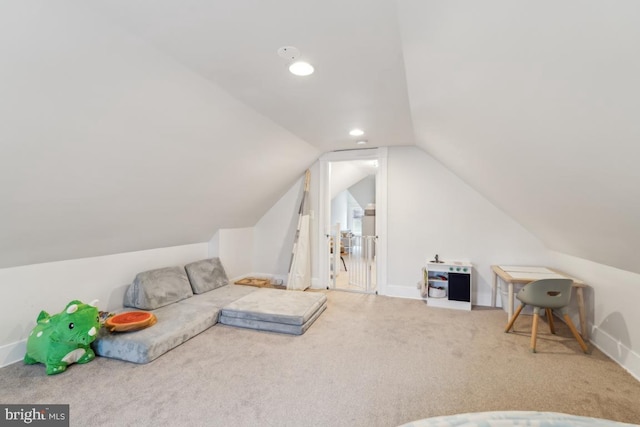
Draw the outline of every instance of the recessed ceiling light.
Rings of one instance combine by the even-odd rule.
[[[353,129],[348,133],[352,136],[360,136],[364,135],[364,131],[356,128],[357,129]]]
[[[358,145],[363,145],[367,144],[367,140],[359,140],[355,143]]]
[[[299,76],[306,76],[311,75],[314,71],[314,67],[310,64],[306,62],[302,61],[297,61],[290,65],[289,70],[292,74]]]

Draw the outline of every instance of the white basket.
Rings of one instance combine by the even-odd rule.
[[[442,298],[446,297],[446,290],[444,289],[440,289],[433,287],[429,287],[428,294],[429,297],[436,298]]]

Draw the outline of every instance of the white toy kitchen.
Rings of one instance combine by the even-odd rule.
[[[463,310],[471,310],[472,306],[471,302],[472,290],[472,275],[473,265],[466,261],[441,261],[436,254],[434,260],[427,262],[423,274],[424,275],[421,292],[426,301],[428,306],[449,308]]]

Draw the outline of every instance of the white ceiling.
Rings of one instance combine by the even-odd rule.
[[[0,135],[3,154],[0,158],[0,267],[207,241],[217,229],[252,226],[322,152],[356,148],[350,128],[364,128],[369,147],[417,144],[535,234],[551,249],[640,273],[634,254],[640,252],[640,171],[635,164],[639,156],[640,76],[640,2],[633,0],[482,0],[341,0],[311,1],[277,0],[100,0],[95,2],[27,0],[0,4]],[[307,78],[292,76],[276,49],[293,44],[317,70]]]
[[[270,1],[258,0],[226,1],[196,0],[110,0],[94,3],[97,9],[116,23],[206,79],[220,86],[244,103],[324,152],[355,147],[355,138],[349,136],[348,131],[355,127],[366,130],[367,147],[414,144],[395,3],[387,0],[335,0],[313,1],[287,0]],[[301,51],[301,58],[313,64],[317,72],[307,77],[295,77],[288,72],[289,62],[277,55],[277,49],[284,46],[295,46]]]

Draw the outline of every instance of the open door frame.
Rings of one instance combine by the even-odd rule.
[[[376,277],[378,294],[387,295],[387,155],[388,151],[386,146],[374,149],[353,150],[332,152],[322,155],[319,160],[319,194],[318,231],[319,277],[320,283],[323,288],[330,286],[330,256],[328,247],[328,237],[331,233],[330,164],[334,162],[357,160],[378,160],[378,170],[376,174],[376,234],[378,238],[376,253]]]

